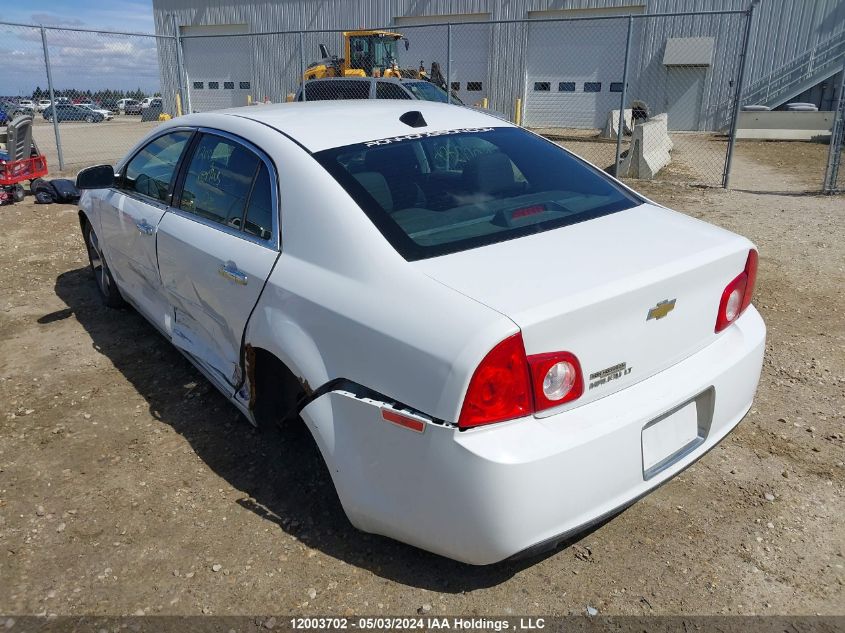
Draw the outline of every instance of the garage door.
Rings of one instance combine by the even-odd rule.
[[[214,25],[212,26],[187,26],[181,27],[184,61],[188,78],[191,111],[200,112],[245,105],[247,104],[247,95],[251,94],[252,70],[250,43],[250,37],[224,37],[237,33],[248,33],[248,25]],[[218,37],[205,37],[191,38],[190,35],[214,35]]]
[[[529,37],[526,73],[524,125],[531,127],[554,127],[583,129],[604,127],[610,109],[619,109],[628,21],[620,18],[593,21],[533,22],[529,25]],[[592,17],[588,11],[556,11],[552,12],[531,12],[531,17],[535,19],[546,17]],[[613,13],[623,15],[633,12],[641,12],[641,7],[616,8]],[[597,11],[597,15],[607,16],[609,11]],[[632,51],[638,50],[634,42]]]
[[[438,23],[452,23],[451,52],[452,61],[450,77],[453,89],[462,101],[471,104],[479,101],[488,95],[488,65],[491,33],[489,25],[477,23],[490,20],[490,14],[455,14],[451,15],[395,17],[395,23],[409,40],[409,51],[400,50],[403,57],[402,64],[417,66],[421,60],[428,72],[432,61],[437,61],[445,77],[447,68],[446,61],[447,40],[446,27],[421,27],[420,25]]]

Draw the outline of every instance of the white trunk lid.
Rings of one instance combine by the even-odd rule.
[[[743,270],[751,243],[740,236],[669,210],[649,204],[567,227],[414,263],[430,277],[508,316],[521,328],[527,354],[569,350],[581,361],[585,382],[583,395],[575,402],[542,412],[543,416],[601,398],[663,370],[705,347],[718,336],[714,331],[719,303],[724,287]],[[665,301],[674,302],[674,308],[661,318],[648,318],[650,311]]]

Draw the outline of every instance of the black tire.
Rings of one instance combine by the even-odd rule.
[[[89,115],[85,117],[85,121],[88,123],[94,123],[95,121],[94,117],[90,115]]]
[[[15,202],[20,202],[24,200],[25,196],[25,191],[23,186],[19,183],[12,186],[12,197]]]
[[[83,234],[89,259],[89,263],[102,299],[105,305],[111,308],[124,308],[126,304],[109,269],[105,258],[100,247],[98,238],[90,224],[86,220],[83,230]]]

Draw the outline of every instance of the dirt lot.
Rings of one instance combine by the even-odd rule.
[[[84,255],[74,207],[21,204],[0,209],[6,223],[0,242],[0,339],[0,614],[199,614],[300,613],[411,614],[429,604],[432,614],[581,614],[589,605],[603,614],[843,614],[845,573],[845,464],[845,299],[843,198],[764,195],[663,185],[644,190],[657,200],[751,237],[761,249],[761,266],[756,303],[769,327],[768,352],[756,404],[737,430],[693,467],[613,520],[573,544],[540,559],[485,568],[464,566],[352,528],[345,518],[309,438],[301,433],[256,434],[180,355],[133,311],[112,312],[100,304]]]

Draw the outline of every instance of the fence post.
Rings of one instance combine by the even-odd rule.
[[[446,81],[447,103],[452,103],[451,92],[451,43],[452,25],[450,22],[447,26],[446,58]]]
[[[48,88],[52,111],[52,120],[56,144],[59,167],[60,172],[64,170],[64,164],[62,148],[58,124],[58,120],[52,77],[46,33],[46,29],[42,25],[40,28],[48,84]]]
[[[181,116],[182,103],[187,103],[185,96],[185,87],[183,81],[183,64],[181,46],[181,40],[179,28],[177,22],[177,18],[175,14],[171,14],[173,28],[175,37],[174,41],[176,50],[176,61],[178,82],[178,91],[179,99],[176,100],[176,116]]]
[[[633,22],[633,17],[629,15],[628,20],[622,82],[622,89],[620,97],[620,112],[619,123],[617,131],[616,152],[616,157],[614,175],[619,179],[619,166],[621,162],[621,146],[625,124],[624,113],[627,96],[627,89],[629,69],[629,63]]]
[[[300,30],[299,35],[300,68],[300,76],[299,78],[302,88],[301,92],[303,101],[307,101],[304,76],[305,70],[305,61],[304,38],[304,32]]]
[[[841,167],[841,156],[845,139],[845,61],[843,61],[842,76],[839,87],[838,96],[831,133],[827,166],[823,188],[825,193],[834,193],[837,189],[838,172]]]
[[[747,12],[742,44],[740,65],[737,80],[736,92],[731,119],[727,153],[726,158],[722,184],[723,188],[728,188],[730,181],[730,175],[733,157],[736,141],[738,118],[740,110],[745,71],[748,57],[748,50],[753,13],[758,0],[752,0]]]

